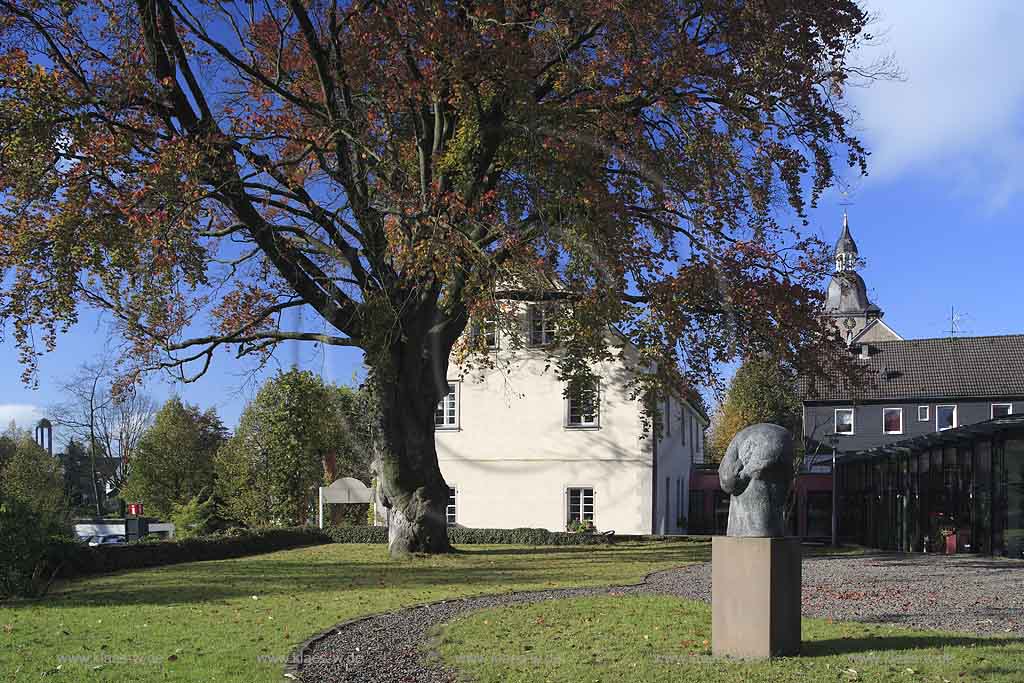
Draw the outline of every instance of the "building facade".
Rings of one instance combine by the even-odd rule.
[[[809,443],[809,451],[827,455],[834,450],[840,454],[855,453],[957,428],[1024,411],[1024,335],[958,337],[867,343],[857,352],[869,384],[856,392],[840,385],[822,386],[816,396],[806,396],[804,402],[804,431]]]
[[[979,553],[1024,559],[1024,414],[1012,414],[977,423],[911,438],[840,458],[836,476],[840,515],[840,535],[844,540],[873,547],[912,552]]]
[[[448,376],[448,395],[440,402],[435,421],[435,441],[442,474],[450,488],[448,523],[477,528],[537,527],[559,532],[583,523],[591,523],[597,531],[614,531],[620,534],[669,534],[685,532],[691,462],[702,455],[707,417],[691,403],[674,397],[660,403],[664,421],[660,439],[644,433],[640,401],[632,397],[629,381],[638,368],[635,348],[611,332],[615,359],[593,368],[600,381],[593,389],[568,396],[550,361],[550,347],[556,343],[556,330],[545,323],[542,307],[524,306],[521,323],[526,331],[519,342],[493,325],[483,330],[489,363],[453,364]]]
[[[975,552],[1021,557],[1024,552],[1024,420],[1017,415],[1024,412],[1024,335],[961,337],[904,340],[882,321],[882,309],[869,301],[863,279],[856,271],[860,255],[844,214],[843,232],[835,247],[836,273],[829,287],[825,312],[842,332],[864,373],[865,384],[856,388],[844,382],[818,383],[803,396],[803,424],[808,460],[812,463],[837,463],[834,478],[838,537],[843,540],[891,550],[938,552]]]

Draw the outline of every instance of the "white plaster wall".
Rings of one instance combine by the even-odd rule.
[[[658,446],[658,466],[656,488],[657,500],[654,529],[657,534],[674,534],[685,533],[686,528],[678,524],[679,515],[688,517],[689,501],[689,477],[692,464],[702,451],[706,420],[685,402],[672,399],[669,406],[668,422]],[[666,477],[668,481],[668,507],[666,515]],[[691,419],[695,421],[691,432],[690,424]],[[682,435],[685,428],[685,443]]]
[[[602,531],[611,529],[619,533],[652,533],[651,497],[652,439],[643,439],[639,403],[630,399],[626,385],[630,375],[622,362],[609,362],[595,369],[601,378],[599,427],[582,429],[566,427],[567,405],[553,367],[549,367],[542,350],[533,349],[503,349],[492,353],[495,368],[471,372],[454,365],[449,372],[449,380],[459,383],[459,428],[435,432],[440,466],[446,481],[457,489],[457,524],[470,527],[513,528],[527,526],[559,531],[565,528],[567,515],[564,489],[575,485],[595,488],[595,526]]]

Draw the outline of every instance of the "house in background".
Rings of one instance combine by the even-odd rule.
[[[1024,485],[1024,447],[1020,420],[1009,420],[1024,411],[1024,336],[950,337],[864,344],[858,354],[871,382],[856,394],[841,386],[828,386],[804,404],[805,427],[817,452],[837,454],[838,535],[842,539],[873,547],[902,551],[977,552],[1021,557],[1024,547]]]
[[[864,281],[857,272],[859,254],[844,213],[843,230],[835,249],[836,272],[829,286],[825,313],[843,333],[851,352],[864,369],[866,386],[855,388],[843,382],[817,383],[813,391],[804,384],[803,424],[809,469],[827,470],[835,462],[838,538],[884,549],[992,553],[1019,556],[1024,545],[1014,540],[1024,529],[1024,504],[1018,491],[1024,460],[1019,421],[1011,416],[1024,411],[1024,335],[904,339],[882,321],[882,310],[868,299]],[[940,531],[948,536],[940,544]]]
[[[544,304],[521,307],[522,345],[492,323],[481,330],[490,358],[489,367],[450,366],[447,396],[439,403],[435,420],[435,439],[441,471],[450,488],[448,524],[480,528],[538,527],[554,531],[568,530],[577,522],[591,522],[598,531],[612,530],[620,534],[671,534],[685,532],[691,463],[702,456],[708,418],[690,402],[672,396],[661,404],[664,422],[660,439],[644,433],[641,400],[632,398],[629,383],[637,369],[637,349],[613,332],[614,359],[593,368],[600,381],[566,398],[563,385],[548,360],[551,347],[557,343],[556,331]]]
[[[867,373],[868,386],[855,392],[842,385],[825,385],[804,400],[804,432],[820,453],[831,454],[833,448],[840,454],[863,451],[920,436],[937,433],[1024,411],[1024,335],[949,337],[859,344],[856,352]]]

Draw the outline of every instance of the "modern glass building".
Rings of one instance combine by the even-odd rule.
[[[1024,414],[1012,414],[981,422],[903,440],[838,458],[836,477],[839,517],[839,536],[843,541],[884,549],[918,552],[965,552],[1024,558]]]

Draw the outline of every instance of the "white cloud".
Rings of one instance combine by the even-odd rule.
[[[38,421],[43,415],[42,411],[37,405],[29,404],[8,403],[6,404],[0,404],[0,431],[5,430],[12,420],[15,422],[20,429],[32,429]]]
[[[947,183],[942,192],[957,191],[976,196],[992,209],[1002,208],[1024,185],[1024,69],[1021,65],[1019,28],[1024,22],[1024,2],[994,0],[969,4],[923,0],[902,0],[896,3],[871,0],[867,9],[879,17],[871,32],[883,35],[878,45],[865,50],[859,61],[890,53],[895,57],[906,80],[875,83],[866,88],[849,90],[850,100],[862,116],[858,124],[872,154],[868,167],[872,177],[886,182],[912,174],[934,177]]]

